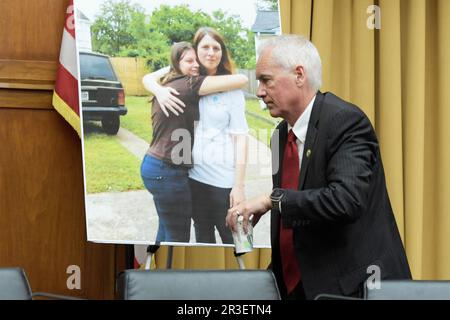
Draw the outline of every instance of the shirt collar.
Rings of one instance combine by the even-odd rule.
[[[305,143],[307,130],[313,106],[316,96],[317,95],[315,95],[299,118],[298,118],[293,127],[288,124],[288,133],[290,129],[292,129],[296,137],[300,142],[304,144]]]

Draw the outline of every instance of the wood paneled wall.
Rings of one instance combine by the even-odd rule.
[[[44,291],[95,299],[114,299],[114,281],[124,253],[124,247],[87,243],[84,211],[81,143],[76,133],[52,107],[51,100],[67,4],[66,0],[0,0],[0,204],[0,267],[19,266],[25,268],[33,291]],[[65,284],[69,276],[65,271],[69,265],[78,265],[81,270],[81,290],[69,290]]]

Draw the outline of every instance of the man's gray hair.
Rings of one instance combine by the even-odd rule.
[[[291,72],[297,65],[301,65],[305,68],[309,85],[315,91],[319,90],[322,84],[322,70],[321,59],[317,49],[309,40],[302,36],[296,35],[282,35],[269,38],[261,43],[258,49],[258,55],[261,55],[262,52],[267,49],[272,49],[272,61],[276,63],[281,67]]]

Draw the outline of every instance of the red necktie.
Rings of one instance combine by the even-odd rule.
[[[296,287],[301,277],[300,270],[296,259],[296,255],[293,242],[293,229],[284,227],[280,219],[280,251],[284,280],[288,294]],[[297,190],[298,188],[299,175],[300,171],[299,166],[299,159],[298,148],[296,142],[296,137],[292,130],[289,130],[287,142],[285,148],[283,159],[282,180],[281,187],[285,189],[290,189]]]

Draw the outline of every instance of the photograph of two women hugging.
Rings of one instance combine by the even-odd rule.
[[[151,108],[151,124],[153,131],[152,140],[141,165],[141,176],[146,189],[152,194],[158,216],[159,223],[155,243],[176,242],[189,243],[191,238],[191,222],[195,231],[195,242],[209,244],[214,243],[233,244],[232,234],[225,222],[227,210],[245,199],[245,189],[244,185],[248,148],[247,136],[249,129],[245,115],[245,98],[242,89],[249,81],[245,75],[235,74],[232,59],[222,36],[214,28],[202,27],[196,32],[192,42],[179,42],[172,45],[170,56],[170,66],[146,75],[143,79],[144,87],[154,96]],[[216,229],[220,238],[216,240]]]

